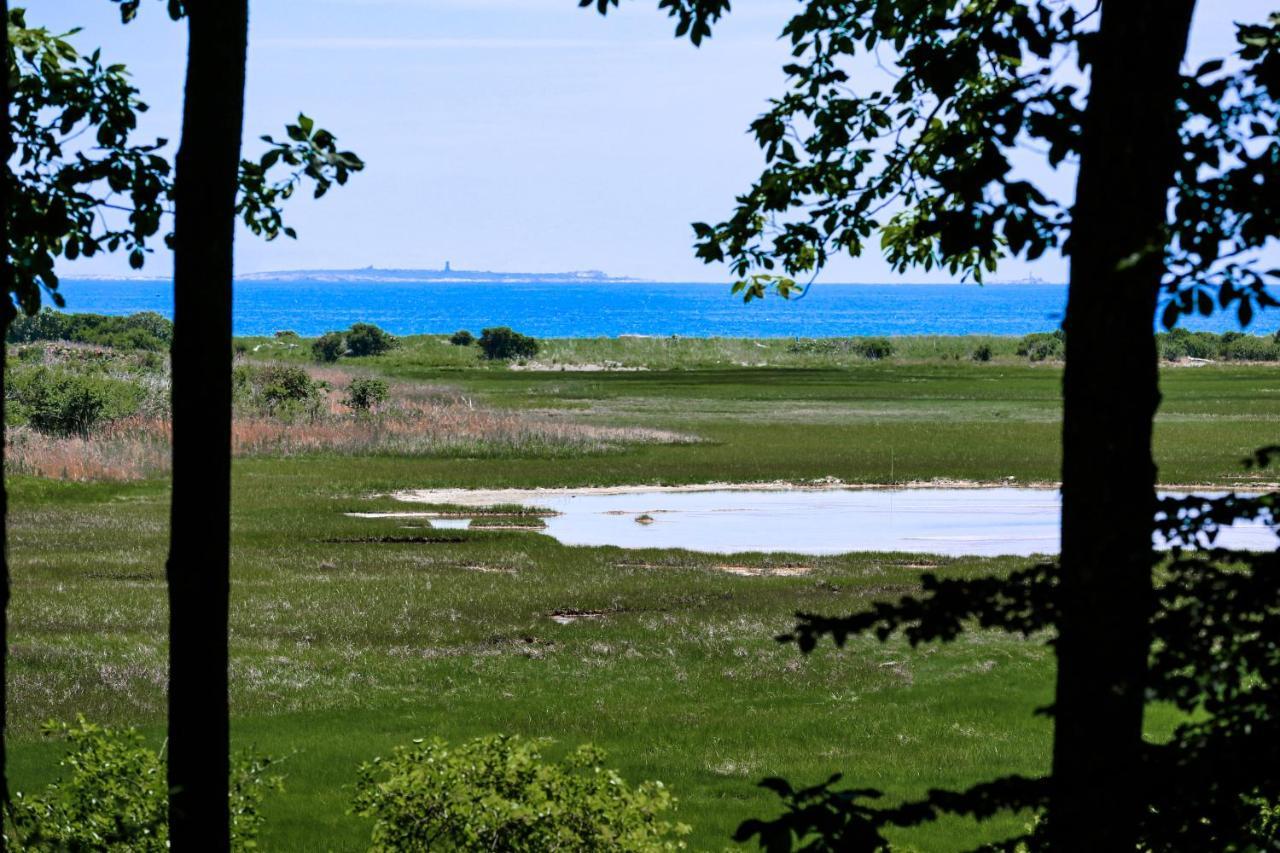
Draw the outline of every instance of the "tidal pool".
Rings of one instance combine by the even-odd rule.
[[[544,533],[568,545],[669,549],[678,548],[710,553],[781,552],[816,555],[863,551],[890,551],[953,555],[1010,555],[1055,554],[1059,547],[1060,496],[1056,490],[1025,488],[906,488],[902,489],[735,489],[684,491],[676,489],[633,490],[544,490],[506,494],[505,500],[546,508],[559,514],[547,518]],[[1276,549],[1278,539],[1266,525],[1249,523],[1221,531],[1217,542],[1224,547],[1259,550]],[[444,496],[420,493],[401,496],[419,500],[441,500]],[[464,500],[454,492],[449,499]]]

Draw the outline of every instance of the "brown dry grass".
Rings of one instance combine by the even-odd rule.
[[[317,416],[284,420],[260,414],[238,413],[233,422],[232,449],[235,456],[290,456],[308,454],[443,456],[576,456],[610,452],[631,443],[685,443],[696,439],[664,430],[590,425],[483,407],[466,397],[438,387],[413,384],[393,384],[390,401],[374,413],[352,413],[343,404],[344,392],[353,375],[333,368],[312,368],[312,376],[330,385]],[[107,424],[86,437],[62,437],[43,434],[23,426],[8,430],[7,460],[13,473],[76,481],[145,479],[165,474],[170,464],[171,426],[167,418],[138,416]]]

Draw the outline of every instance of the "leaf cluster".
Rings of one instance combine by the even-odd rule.
[[[669,17],[676,21],[675,38],[688,37],[695,46],[700,45],[703,39],[711,37],[712,25],[724,14],[730,11],[730,0],[659,0],[658,8],[665,11]],[[617,8],[621,0],[579,0],[579,7],[584,8],[594,6],[601,15],[606,15],[611,7]]]
[[[143,737],[134,729],[114,729],[93,724],[81,717],[73,724],[49,722],[44,727],[45,736],[65,739],[68,748],[60,763],[68,775],[48,785],[43,792],[31,795],[15,793],[3,829],[5,843],[15,850],[44,851],[92,850],[137,853],[160,853],[168,850],[168,790],[164,758],[144,745]],[[262,825],[261,804],[267,791],[282,789],[282,779],[272,773],[275,762],[265,757],[241,756],[233,762],[229,803],[232,815],[232,850],[239,851],[254,849]]]
[[[174,175],[164,138],[135,142],[139,116],[147,110],[124,65],[104,63],[99,50],[83,55],[71,41],[77,30],[59,34],[27,24],[25,9],[14,8],[7,21],[10,47],[6,60],[11,90],[12,139],[9,252],[14,271],[12,303],[5,306],[6,322],[19,310],[28,315],[38,312],[45,294],[59,308],[65,304],[54,267],[59,258],[71,260],[124,250],[133,269],[143,268],[158,239],[170,245],[173,231],[164,224],[173,207]],[[355,153],[338,149],[336,137],[303,114],[296,123],[287,125],[285,142],[263,136],[269,148],[258,160],[242,159],[238,176],[237,216],[252,233],[270,240],[282,234],[296,238],[296,231],[283,223],[283,204],[303,185],[312,184],[315,198],[344,183],[365,165]],[[138,0],[123,0],[120,11],[127,22],[137,14]],[[184,10],[179,0],[170,0],[170,14],[179,18]]]
[[[550,741],[502,735],[477,738],[452,747],[441,739],[419,740],[360,767],[352,812],[373,819],[372,851],[429,850],[486,850],[504,853],[553,850],[612,851],[643,853],[683,849],[688,827],[668,819],[677,802],[661,782],[651,781],[632,787],[614,771],[603,766],[604,752],[590,746],[580,747],[559,763],[544,759],[541,753]]]

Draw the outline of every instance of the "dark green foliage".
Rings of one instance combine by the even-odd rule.
[[[13,424],[27,423],[36,430],[55,435],[84,435],[103,422],[132,414],[138,410],[145,393],[135,384],[106,376],[95,370],[85,371],[39,366],[29,370],[11,371],[6,388],[6,418]]]
[[[450,336],[449,341],[452,345],[459,346],[471,346],[475,341],[475,336],[469,331],[464,329],[456,332]]]
[[[659,0],[658,7],[666,11],[668,16],[676,20],[676,38],[688,36],[693,45],[700,45],[704,38],[709,38],[711,34],[711,27],[730,7],[730,0]],[[594,6],[600,14],[605,15],[610,7],[617,7],[620,0],[579,0],[579,6],[583,8]]]
[[[9,327],[6,338],[9,343],[24,343],[36,341],[65,341],[108,346],[118,349],[137,349],[155,351],[167,351],[172,341],[173,324],[168,319],[154,312],[142,312],[126,316],[113,316],[83,313],[66,314],[46,308],[35,315],[17,317]]]
[[[285,365],[256,365],[248,364],[235,367],[232,376],[234,397],[238,406],[253,413],[271,416],[283,416],[299,414],[315,415],[322,400],[322,385],[311,378],[304,369]]]
[[[675,800],[661,782],[644,782],[633,788],[614,771],[603,767],[604,753],[590,746],[580,747],[559,763],[544,760],[540,752],[550,741],[509,736],[476,737],[454,748],[442,740],[419,740],[359,768],[353,812],[374,820],[371,851],[390,853],[409,850],[485,850],[500,853],[536,853],[557,849],[646,853],[679,849],[688,828],[666,818],[675,808]]]
[[[514,331],[507,327],[483,328],[478,344],[485,358],[493,360],[507,360],[515,358],[528,358],[537,354],[539,347],[538,340]]]
[[[347,407],[357,412],[369,412],[387,400],[389,396],[388,384],[384,380],[369,378],[356,378],[351,381],[348,387],[344,402]]]
[[[43,792],[15,796],[10,817],[3,825],[4,838],[15,850],[48,852],[101,850],[158,853],[168,850],[167,789],[163,758],[145,745],[142,736],[134,729],[118,730],[97,726],[80,718],[74,725],[46,723],[44,734],[65,739],[69,747],[60,765],[71,772],[69,778],[50,784]],[[261,804],[267,790],[282,790],[281,778],[267,774],[273,763],[271,759],[244,757],[233,764],[231,784],[232,850],[253,850],[262,827]]]
[[[392,349],[398,345],[397,339],[375,325],[363,323],[355,323],[346,334],[346,344],[351,356],[375,356],[380,355]]]
[[[992,359],[993,355],[992,347],[988,344],[982,344],[975,348],[972,354],[972,360],[980,362],[988,362]]]
[[[1028,357],[1032,361],[1057,360],[1063,358],[1065,350],[1065,338],[1061,329],[1051,333],[1035,333],[1024,336],[1019,342],[1017,350],[1017,355]]]
[[[312,351],[315,361],[330,363],[335,362],[346,353],[346,338],[341,332],[329,332],[315,339],[312,344]]]
[[[295,332],[291,330],[283,330],[275,332],[274,336],[277,340],[286,341],[295,341],[300,340],[300,336]]]

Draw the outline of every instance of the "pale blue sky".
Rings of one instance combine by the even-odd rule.
[[[719,220],[762,166],[759,151],[745,132],[769,96],[783,91],[782,65],[788,53],[776,39],[796,0],[742,0],[701,49],[673,40],[671,23],[656,11],[656,0],[628,0],[606,20],[570,0],[253,0],[245,152],[256,153],[260,133],[276,132],[302,108],[365,158],[369,167],[346,187],[317,202],[298,198],[287,211],[300,239],[266,244],[242,234],[237,247],[238,270],[352,267],[441,267],[534,271],[589,269],[662,280],[724,280],[726,273],[692,258],[690,220]],[[158,0],[145,0],[140,20],[124,28],[108,0],[28,0],[30,22],[61,28],[82,25],[81,47],[101,45],[108,60],[127,62],[152,109],[144,129],[176,140],[179,134],[185,29],[168,21]],[[1201,0],[1191,54],[1197,59],[1229,50],[1232,20],[1260,20],[1277,0]],[[828,281],[897,281],[878,256],[835,262],[823,278]],[[1034,264],[1008,263],[996,278],[1066,278],[1060,258]],[[63,269],[64,274],[123,274],[129,271],[121,259],[94,259]],[[145,273],[168,275],[170,259],[157,254]],[[1057,187],[1069,187],[1071,174],[1035,176]],[[947,280],[937,275],[910,274],[908,280]]]

